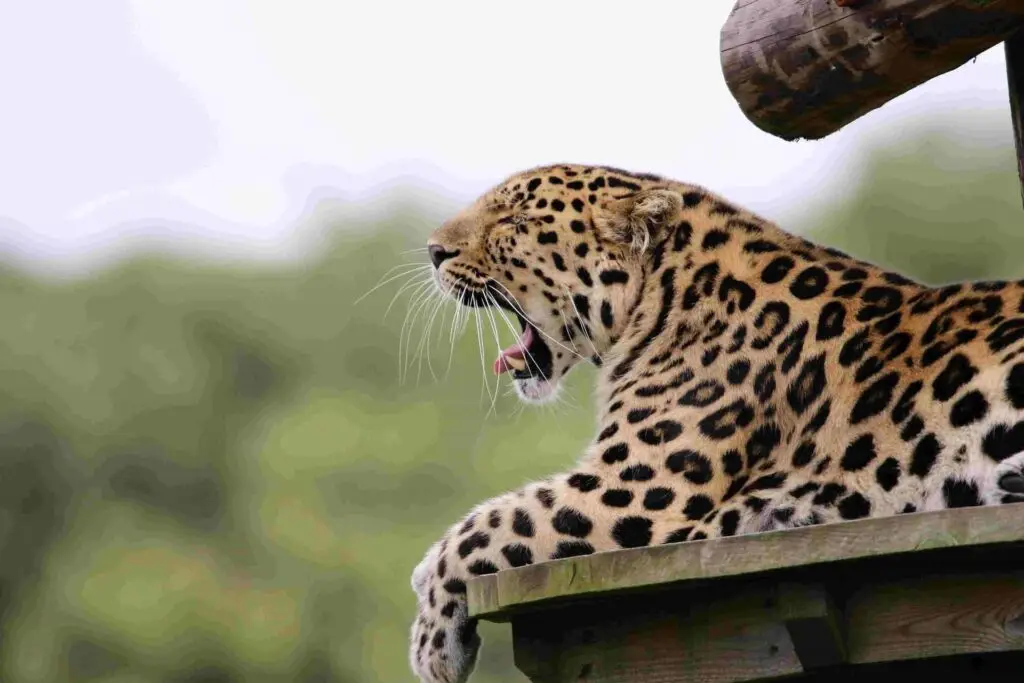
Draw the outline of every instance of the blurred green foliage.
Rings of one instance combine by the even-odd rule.
[[[232,681],[370,682],[411,680],[404,648],[415,601],[407,577],[430,543],[474,503],[570,464],[591,436],[590,369],[574,372],[564,401],[553,408],[524,410],[483,368],[473,321],[449,357],[450,305],[438,310],[427,362],[412,365],[406,382],[398,383],[403,328],[416,349],[433,305],[426,303],[417,324],[405,329],[408,294],[384,318],[384,310],[405,279],[399,278],[354,305],[394,264],[422,262],[422,254],[400,255],[421,245],[433,222],[405,211],[363,231],[339,226],[317,259],[298,268],[218,267],[144,256],[85,281],[45,282],[7,268],[0,275],[0,540],[0,623],[3,627],[0,679],[13,683],[53,681],[222,683]],[[867,168],[848,198],[810,207],[790,229],[934,284],[963,278],[1024,277],[1024,221],[1011,148],[974,146],[957,120],[869,150]],[[508,627],[482,624],[485,643],[476,682],[525,681],[512,665]],[[487,367],[496,349],[489,325],[482,328]]]

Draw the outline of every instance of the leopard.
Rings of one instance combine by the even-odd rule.
[[[433,544],[411,574],[418,609],[410,631],[409,663],[422,683],[465,683],[475,667],[482,639],[467,607],[467,581],[480,576],[564,558],[611,551],[962,507],[1024,502],[1024,281],[976,281],[930,286],[797,235],[706,188],[651,174],[597,165],[555,164],[518,172],[487,191],[430,233],[426,247],[435,284],[454,305],[495,310],[522,332],[513,347],[501,350],[492,370],[510,376],[520,400],[537,405],[555,400],[564,378],[581,363],[596,368],[594,436],[573,466],[477,504]]]

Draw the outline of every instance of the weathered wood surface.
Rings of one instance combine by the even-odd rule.
[[[810,589],[803,589],[794,604],[782,609],[759,591],[744,591],[712,601],[668,599],[659,604],[647,605],[643,611],[617,610],[613,618],[601,618],[593,613],[538,616],[512,622],[516,666],[534,682],[591,681],[626,683],[697,681],[704,683],[727,683],[800,673],[804,670],[780,612],[785,610],[792,619],[816,617],[824,608]]]
[[[722,28],[720,47],[724,78],[744,114],[761,129],[786,140],[822,138],[918,85],[962,65],[980,53],[1004,41],[1024,25],[1024,0],[780,0],[739,0]]]
[[[467,585],[470,615],[496,621],[506,620],[514,611],[543,607],[545,603],[572,598],[602,596],[629,590],[659,588],[668,583],[725,578],[795,567],[839,563],[864,558],[887,556],[935,549],[1019,542],[1024,541],[1024,504],[1007,505],[949,510],[852,521],[781,531],[643,548],[612,551],[542,563],[472,579]]]
[[[859,589],[850,599],[846,607],[849,636],[849,662],[853,664],[990,652],[1024,650],[1024,571],[1000,573],[979,573],[971,575],[935,576],[884,583]]]
[[[895,581],[852,591],[841,614],[819,585],[761,585],[710,594],[668,593],[658,599],[636,604],[606,603],[585,609],[526,614],[512,620],[515,665],[535,683],[566,683],[584,680],[593,683],[733,683],[799,675],[798,681],[870,680],[872,671],[883,680],[949,680],[948,671],[970,661],[975,675],[957,676],[954,681],[1005,680],[978,674],[978,660],[990,660],[994,653],[1009,653],[1017,663],[1016,680],[1024,664],[1024,574],[986,574]],[[834,622],[820,633],[792,625],[820,623],[825,614]],[[916,662],[915,675],[905,678],[893,676],[892,672]]]

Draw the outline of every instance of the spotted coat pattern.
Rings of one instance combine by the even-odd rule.
[[[495,305],[537,331],[529,369],[513,379],[523,400],[549,400],[563,376],[580,360],[600,364],[597,434],[574,468],[478,505],[432,546],[412,574],[419,609],[411,631],[410,661],[415,674],[426,683],[462,683],[473,669],[480,642],[466,609],[466,581],[478,576],[554,558],[942,508],[1024,502],[1024,282],[978,282],[929,287],[797,237],[698,186],[604,167],[557,165],[513,175],[435,231],[429,243],[439,285],[463,305]]]

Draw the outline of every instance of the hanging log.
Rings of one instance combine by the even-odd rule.
[[[982,52],[1008,39],[1024,25],[1024,0],[738,0],[721,31],[721,62],[726,82],[745,115],[762,130],[786,140],[822,138],[920,84],[960,66]]]

